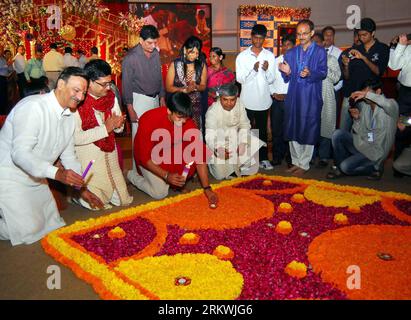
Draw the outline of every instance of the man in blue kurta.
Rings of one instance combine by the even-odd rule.
[[[320,134],[321,109],[323,104],[322,95],[322,81],[327,77],[327,55],[325,49],[312,42],[311,38],[314,33],[314,24],[309,20],[301,20],[297,26],[297,36],[300,40],[300,45],[288,51],[284,58],[284,62],[278,66],[286,83],[289,82],[289,87],[285,104],[285,139],[290,141],[290,150],[293,166],[287,171],[296,175],[301,175],[309,170],[309,164],[313,154],[314,146],[318,141]]]

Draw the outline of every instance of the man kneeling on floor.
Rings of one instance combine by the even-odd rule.
[[[181,91],[171,95],[167,102],[167,107],[160,107],[146,112],[139,120],[139,125],[135,140],[134,158],[140,174],[130,181],[139,189],[156,199],[161,199],[167,197],[170,186],[175,189],[184,189],[186,182],[196,171],[210,206],[214,208],[217,204],[218,198],[209,185],[207,163],[206,159],[210,157],[211,153],[202,141],[201,134],[191,117],[193,113],[190,97]]]
[[[382,177],[383,163],[387,156],[392,146],[394,141],[398,116],[398,105],[395,100],[386,98],[382,93],[382,84],[380,80],[367,80],[363,90],[352,93],[351,98],[356,102],[349,110],[354,122],[351,132],[339,129],[333,133],[332,140],[335,164],[332,171],[327,174],[327,178],[334,179],[346,175],[368,175],[368,179],[377,180]]]
[[[238,93],[238,87],[234,84],[228,84],[221,87],[218,92],[219,98],[216,102],[211,105],[206,114],[206,141],[209,148],[215,152],[209,163],[209,171],[217,180],[230,179],[234,173],[236,176],[257,174],[259,166],[258,150],[266,144],[255,136],[251,134],[251,126],[244,106],[237,97]]]

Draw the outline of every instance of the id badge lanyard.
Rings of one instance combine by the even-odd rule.
[[[374,113],[370,108],[371,118],[371,130],[372,131],[368,132],[368,142],[374,143],[374,133],[376,125],[375,117]]]

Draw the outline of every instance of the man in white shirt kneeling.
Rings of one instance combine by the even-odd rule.
[[[211,105],[206,114],[206,140],[207,146],[215,152],[208,165],[211,174],[218,180],[226,179],[230,179],[234,173],[237,176],[257,174],[259,167],[258,152],[260,148],[267,145],[251,133],[251,126],[244,106],[237,97],[238,93],[238,89],[236,85],[232,84],[228,84],[221,87],[218,92],[219,98],[216,102]]]

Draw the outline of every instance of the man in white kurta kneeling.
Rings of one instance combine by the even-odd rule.
[[[13,245],[24,244],[30,244],[37,241],[50,232],[65,225],[64,220],[60,217],[56,203],[50,190],[46,178],[57,180],[69,186],[81,188],[84,182],[81,175],[81,167],[75,155],[73,135],[75,127],[74,112],[86,94],[88,85],[88,78],[82,69],[75,67],[70,67],[62,71],[57,81],[56,89],[47,94],[30,96],[23,99],[13,108],[0,132],[0,240],[10,240]],[[103,206],[100,200],[86,188],[82,188],[80,192],[82,198],[95,207]],[[63,167],[53,165],[59,157]]]
[[[208,165],[211,174],[218,180],[229,179],[235,174],[237,176],[257,174],[259,167],[258,150],[266,144],[251,132],[251,126],[244,106],[237,97],[238,93],[238,89],[236,85],[232,84],[228,84],[221,87],[218,92],[219,98],[215,103],[211,105],[206,114],[206,135],[205,137],[207,146],[215,152]]]

